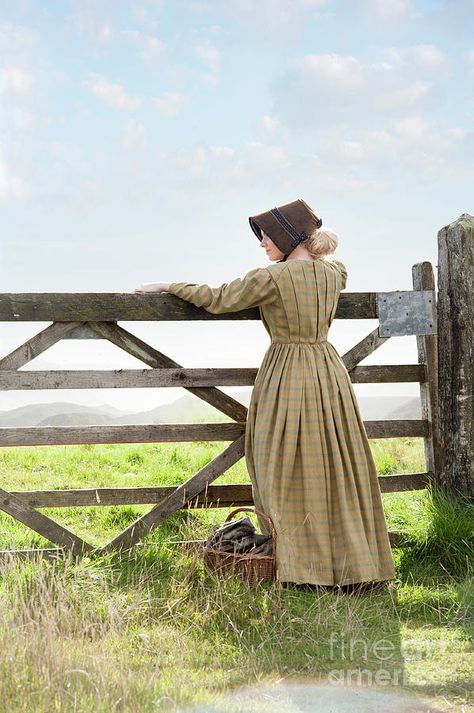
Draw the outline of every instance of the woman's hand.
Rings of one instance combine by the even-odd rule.
[[[170,283],[156,282],[158,283],[142,283],[139,287],[134,289],[133,293],[157,292],[157,293],[166,292],[169,290]]]

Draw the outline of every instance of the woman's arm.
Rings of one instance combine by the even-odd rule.
[[[249,272],[242,278],[238,278],[229,283],[213,288],[205,284],[200,284],[181,282],[173,282],[168,285],[168,291],[185,300],[216,314],[237,311],[263,304],[267,304],[275,300],[279,293],[276,284],[267,268],[255,268]]]

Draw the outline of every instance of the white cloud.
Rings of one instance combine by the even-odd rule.
[[[412,72],[417,71],[425,71],[429,73],[434,73],[438,76],[447,74],[451,65],[451,61],[449,57],[435,46],[430,44],[421,44],[407,47],[389,47],[384,50],[385,55],[389,61],[397,65],[403,65]]]
[[[411,14],[412,10],[410,0],[367,0],[367,9],[370,16],[375,17],[383,22],[396,21],[402,20],[408,18]]]
[[[227,5],[235,18],[245,24],[255,33],[273,36],[280,41],[293,40],[303,25],[307,17],[315,16],[319,10],[328,4],[328,0],[230,0]]]
[[[126,148],[145,148],[148,142],[148,135],[146,129],[143,124],[137,121],[130,120],[126,122],[124,132],[121,141],[122,145]]]
[[[185,179],[190,175],[194,177],[199,177],[204,175],[208,169],[207,152],[206,148],[202,146],[198,146],[188,150],[184,149],[170,152],[167,157],[172,166],[174,166],[185,171],[184,175]]]
[[[296,60],[295,65],[309,79],[313,78],[316,82],[323,82],[326,88],[333,88],[338,92],[356,92],[364,82],[366,77],[366,69],[362,63],[354,57],[335,54],[324,54],[322,55],[307,55],[300,60]]]
[[[0,86],[1,90],[18,95],[25,95],[29,94],[33,83],[33,78],[31,74],[20,67],[8,66],[0,70]]]
[[[270,133],[274,132],[277,127],[279,122],[272,117],[268,115],[264,115],[262,118],[262,125],[265,131],[269,133]]]
[[[104,17],[104,7],[99,3],[82,1],[82,3],[77,5],[78,9],[72,18],[74,26],[78,34],[94,44],[101,44],[106,43],[111,40],[115,33],[115,30],[112,22],[109,17]]]
[[[206,43],[202,43],[196,47],[196,53],[212,70],[216,71],[219,69],[221,57],[220,52],[212,45],[208,42],[204,42]]]
[[[144,60],[153,62],[162,59],[165,53],[167,47],[166,43],[155,36],[142,33],[138,31],[123,31],[121,35],[135,43],[139,48],[139,56]]]
[[[164,94],[159,98],[153,98],[153,103],[161,115],[171,117],[176,116],[187,100],[183,95],[178,92],[169,92]]]
[[[251,161],[259,166],[278,165],[276,164],[289,165],[287,153],[285,148],[277,145],[267,144],[260,142],[247,142],[246,147]]]
[[[340,143],[340,152],[342,157],[350,161],[360,161],[365,158],[365,153],[363,145],[359,141],[345,140]]]
[[[394,123],[394,127],[397,134],[403,138],[411,142],[418,141],[424,137],[429,125],[421,116],[410,116]]]
[[[0,25],[0,52],[4,61],[8,57],[10,62],[22,58],[32,50],[35,44],[35,37],[32,31],[28,28],[20,26],[15,26],[10,23],[4,23]]]
[[[401,119],[393,121],[388,129],[362,129],[358,132],[352,128],[350,139],[347,135],[345,126],[335,129],[330,137],[323,138],[318,145],[319,156],[322,163],[331,167],[333,171],[340,170],[345,171],[354,163],[361,163],[365,173],[375,180],[379,178],[386,182],[388,177],[401,173],[424,182],[427,178],[437,181],[441,175],[445,178],[459,176],[459,172],[464,175],[469,162],[468,157],[474,153],[474,135],[458,127],[446,128],[433,122],[428,122],[420,115],[409,115]]]
[[[285,147],[253,141],[246,143],[237,150],[225,146],[205,145],[199,145],[191,148],[172,151],[166,154],[165,159],[170,165],[170,176],[177,169],[179,185],[192,185],[203,189],[206,187],[228,189],[239,186],[244,186],[260,178],[275,180],[281,169],[282,173],[289,168],[291,163]]]
[[[200,73],[199,76],[200,81],[204,83],[205,84],[213,85],[217,85],[218,83],[218,77],[216,74],[210,73]]]
[[[353,124],[358,122],[365,124],[376,115],[395,117],[419,111],[431,94],[433,82],[419,78],[411,72],[384,62],[376,63],[364,63],[353,56],[334,54],[310,55],[295,59],[286,73],[273,81],[272,86],[275,101],[272,114],[294,131],[305,129],[314,135],[338,121]]]
[[[23,180],[17,176],[14,175],[7,164],[2,147],[0,145],[0,199],[3,200],[11,198],[21,198],[27,195],[28,191],[27,187]]]
[[[84,86],[90,89],[91,92],[107,105],[125,111],[132,112],[137,111],[141,104],[141,99],[127,94],[123,87],[119,84],[110,83],[98,75],[92,75],[89,79],[84,82]]]
[[[219,158],[230,158],[234,155],[234,151],[232,148],[224,146],[210,146],[210,150],[213,154]]]
[[[470,68],[473,75],[474,77],[474,50],[469,51],[465,53],[465,58]]]

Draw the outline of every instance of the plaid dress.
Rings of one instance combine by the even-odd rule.
[[[395,571],[375,464],[350,377],[338,352],[327,338],[341,291],[346,286],[347,270],[341,261],[315,260],[290,260],[251,270],[243,277],[215,288],[202,284],[172,282],[168,291],[213,313],[226,313],[259,305],[262,322],[272,338],[256,377],[249,406],[245,440],[245,458],[252,486],[255,506],[272,518],[276,532],[277,579],[281,581],[330,585],[393,579]],[[268,532],[267,522],[260,518],[261,531]]]

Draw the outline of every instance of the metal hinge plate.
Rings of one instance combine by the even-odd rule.
[[[437,333],[436,299],[434,290],[414,290],[410,291],[377,292],[377,310],[379,322],[379,336],[387,336],[424,335]]]

